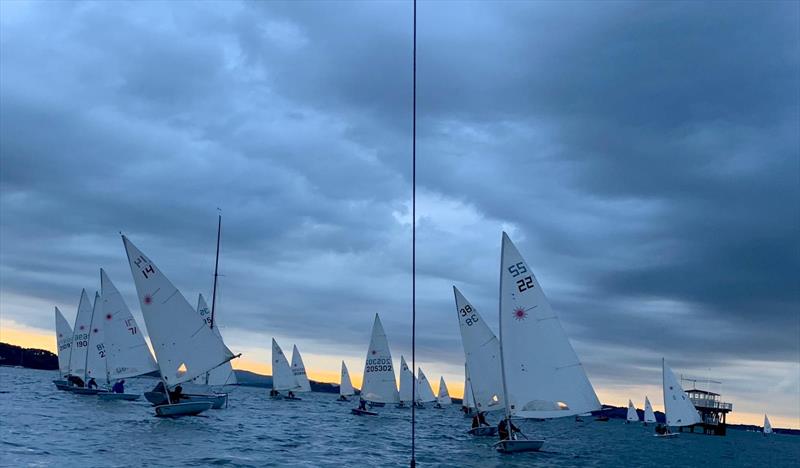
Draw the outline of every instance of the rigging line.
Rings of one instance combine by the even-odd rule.
[[[415,352],[416,310],[416,198],[416,69],[417,35],[417,1],[413,0],[413,38],[412,71],[412,369],[416,369]],[[412,417],[411,432],[412,439],[410,467],[415,468],[416,464],[415,455],[415,438],[416,408],[416,384],[412,386],[412,406],[411,411]]]

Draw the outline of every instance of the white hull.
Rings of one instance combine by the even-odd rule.
[[[533,440],[520,439],[516,440],[503,440],[498,442],[494,445],[497,450],[502,453],[512,453],[523,452],[538,451],[545,442],[542,440]]]
[[[498,428],[494,426],[485,426],[473,428],[468,431],[468,434],[474,436],[497,436]]]
[[[663,438],[673,438],[678,436],[680,434],[676,432],[675,433],[659,434],[654,434],[654,437]]]
[[[134,401],[139,399],[141,395],[140,394],[122,393],[99,393],[98,396],[99,400],[106,401],[120,401],[118,400],[127,401]]]
[[[211,409],[212,405],[210,401],[197,401],[199,402],[178,403],[174,404],[160,405],[155,407],[156,416],[161,417],[169,417],[192,416],[197,415],[207,410]]]
[[[101,393],[108,393],[108,391],[103,389],[91,388],[73,387],[68,390],[73,393],[79,395],[97,395]]]
[[[215,394],[211,395],[191,394],[183,394],[181,399],[187,402],[210,402],[212,405],[211,409],[221,409],[227,404],[227,394]],[[161,392],[145,392],[144,394],[146,399],[155,406],[168,404],[166,395]]]

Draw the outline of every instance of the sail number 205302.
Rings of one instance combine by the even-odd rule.
[[[519,292],[523,292],[529,289],[533,289],[534,287],[532,276],[529,275],[516,281],[516,284]],[[528,273],[528,270],[523,262],[519,262],[507,268],[509,272],[515,278],[523,274]]]

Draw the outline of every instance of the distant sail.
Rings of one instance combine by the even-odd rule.
[[[666,424],[669,426],[688,426],[694,424],[700,423],[701,419],[695,407],[682,388],[678,380],[670,368],[667,366],[662,358],[663,388],[664,402],[666,417]]]
[[[354,390],[352,382],[346,365],[344,361],[342,361],[341,371],[340,386],[340,396],[347,396],[354,395]]]
[[[765,414],[764,418],[763,429],[763,433],[765,434],[769,434],[773,432],[773,429],[771,424],[766,414]]]
[[[465,363],[465,379],[462,405],[467,408],[475,408],[474,396],[472,390],[470,377],[469,376],[468,367]]]
[[[207,373],[207,380],[205,374],[194,379],[194,383],[214,386],[233,385],[237,385],[237,380],[230,361],[223,364]],[[211,311],[206,302],[202,294],[198,294],[197,313],[210,328],[211,326]],[[220,330],[218,318],[215,317],[212,330],[219,339],[224,342]]]
[[[483,318],[455,286],[453,286],[457,315],[459,322],[463,348],[471,382],[471,391],[474,395],[476,406],[482,411],[503,410],[501,365],[500,358],[500,343]]]
[[[399,382],[399,400],[404,403],[412,403],[412,394],[413,388],[416,383],[415,378],[413,374],[402,355],[401,356],[401,364]]]
[[[601,405],[584,369],[562,327],[559,318],[552,308],[534,274],[508,236],[503,232],[500,292],[500,338],[509,411],[511,415],[523,418],[553,418],[581,414],[600,409]]]
[[[70,373],[70,354],[73,336],[73,331],[66,319],[57,307],[55,307],[55,324],[57,345],[59,368],[60,373],[62,377]]]
[[[311,390],[310,384],[302,358],[296,345],[293,346],[293,351],[291,368],[300,388],[299,392],[310,392]]]
[[[656,418],[653,409],[647,395],[645,399],[644,422],[647,423],[656,423]]]
[[[144,334],[121,295],[105,271],[101,268],[101,292],[102,308],[101,319],[104,323],[105,344],[108,375],[109,380],[122,379],[146,374],[159,370],[157,365],[144,338]]]
[[[417,397],[417,401],[423,403],[436,401],[436,397],[433,392],[431,385],[426,376],[421,368],[418,368],[417,379],[418,388]]]
[[[209,329],[186,299],[154,263],[124,236],[122,236],[136,288],[143,316],[162,376],[168,387],[194,379],[236,357],[225,345],[219,337]]]
[[[85,290],[82,290],[75,321],[73,332],[72,348],[70,354],[70,373],[83,379],[86,377],[86,366],[87,354],[89,343],[89,336],[92,314],[92,305]]]
[[[370,343],[365,363],[364,380],[360,397],[370,402],[395,403],[399,400],[391,354],[387,338],[377,313],[373,325]]]
[[[300,391],[301,388],[290,367],[287,359],[282,350],[273,337],[272,342],[272,369],[273,389],[279,391]]]
[[[438,394],[437,398],[437,402],[441,405],[449,405],[453,403],[450,397],[449,392],[444,379],[443,376],[440,376],[440,381]]]
[[[93,308],[88,344],[86,371],[87,378],[92,379],[107,381],[107,369],[104,326],[104,322],[102,310],[103,306],[100,294],[96,292]]]
[[[638,414],[635,407],[630,399],[629,400],[629,401],[626,418],[628,422],[639,422],[639,419]]]

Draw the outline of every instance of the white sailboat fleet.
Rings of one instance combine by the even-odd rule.
[[[445,381],[443,377],[444,376],[440,376],[440,380],[438,393],[435,408],[443,408],[447,406],[453,404]]]
[[[631,423],[635,422],[637,423],[640,421],[638,415],[637,411],[631,400],[629,399],[627,412],[626,419],[626,423]]]
[[[286,357],[274,337],[272,340],[272,389],[269,396],[273,399],[277,399],[300,400],[294,394],[294,392],[301,392],[303,388],[292,370]],[[285,395],[280,392],[286,392]]]
[[[696,409],[684,391],[677,378],[670,368],[666,364],[662,358],[662,368],[663,394],[666,422],[666,427],[664,432],[653,434],[657,437],[666,438],[675,437],[679,434],[670,431],[670,427],[684,427],[702,422],[700,416]]]
[[[342,361],[341,366],[341,373],[339,391],[339,396],[338,401],[349,401],[349,397],[355,394],[354,388],[350,377],[348,369],[344,361]]]

